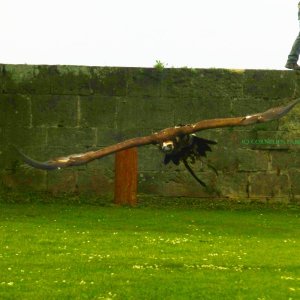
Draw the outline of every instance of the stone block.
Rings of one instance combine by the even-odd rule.
[[[1,95],[4,91],[4,65],[2,64],[0,64],[0,93]]]
[[[116,129],[103,127],[99,127],[101,128],[97,128],[97,147],[104,147],[112,145],[123,141],[127,139],[127,134],[120,132]],[[132,132],[132,137],[130,134],[129,138],[135,137],[135,133],[136,135],[137,133],[134,129]]]
[[[116,129],[101,127],[102,128],[97,128],[97,147],[101,147],[108,146],[125,141],[125,140],[150,135],[150,134],[155,131],[144,129],[135,128],[131,129]]]
[[[126,96],[127,93],[128,77],[129,68],[109,67],[90,67],[91,76],[90,85],[92,90],[94,94],[99,94],[105,96]]]
[[[65,169],[50,171],[47,174],[47,191],[54,194],[60,194],[64,193],[71,194],[78,193],[78,187],[77,183],[78,177],[78,170],[75,168],[68,168],[70,169]]]
[[[76,149],[82,149],[82,151],[88,151],[92,147],[96,147],[96,130],[92,128],[47,128],[47,144],[51,146],[66,148],[66,147]]]
[[[260,197],[269,198],[283,197],[289,195],[291,191],[291,188],[288,177],[285,173],[280,175],[275,173],[260,172],[250,175],[250,187],[249,191],[250,193],[250,198]]]
[[[0,127],[12,127],[16,128],[25,127],[30,127],[31,123],[30,100],[29,96],[19,95],[14,95],[12,94],[8,95],[0,94]]]
[[[56,76],[56,66],[45,66],[41,65],[37,66],[33,65],[3,65],[2,77],[3,81],[3,90],[5,93],[20,94],[51,94],[51,77]]]
[[[164,158],[164,154],[158,149],[158,147],[150,145],[151,146],[148,146],[142,147],[138,149],[138,162],[139,172],[144,172],[151,171],[155,172],[156,171],[158,172],[163,171],[167,171],[169,166],[166,166],[163,162]]]
[[[291,98],[294,96],[295,86],[295,76],[293,72],[274,70],[246,70],[244,76],[244,96],[250,96],[255,98],[270,99],[274,99]]]
[[[217,178],[217,181],[216,186],[222,198],[243,199],[249,198],[248,197],[248,184],[249,186],[248,177],[248,173],[244,172],[233,172],[235,173],[220,172]]]
[[[252,171],[267,170],[269,165],[269,160],[268,153],[261,151],[244,148],[239,148],[234,145],[238,145],[238,141],[231,143],[233,144],[227,143],[223,144],[219,142],[218,145],[212,147],[213,151],[207,154],[208,162],[218,170],[225,172]]]
[[[237,152],[237,158],[239,162],[238,170],[241,171],[267,171],[269,166],[269,156],[267,152],[263,151],[254,150],[248,149],[238,149]]]
[[[168,97],[181,98],[195,98],[198,93],[197,93],[195,89],[195,85],[193,81],[194,74],[198,74],[198,70],[194,73],[190,70],[186,69],[187,70],[179,69],[163,69],[162,72],[163,78],[161,86],[161,94],[164,98]]]
[[[300,95],[300,74],[297,73],[299,72],[289,72],[293,74],[288,74],[294,79],[295,83],[295,88],[294,95],[292,95],[296,98],[298,98]]]
[[[237,150],[230,147],[224,146],[219,145],[218,148],[214,149],[212,153],[207,154],[208,161],[211,165],[215,167],[218,171],[229,172],[231,172],[238,171],[239,165],[239,159],[237,154]]]
[[[80,97],[80,118],[79,122],[80,126],[87,127],[109,128],[115,128],[117,103],[118,99],[117,97],[110,97],[99,95],[90,95],[92,96]]]
[[[300,194],[300,170],[298,169],[291,169],[290,171],[289,169],[289,174],[291,182],[292,190],[293,195],[299,198]]]
[[[150,68],[130,68],[128,74],[128,83],[127,96],[132,97],[152,97],[159,98],[161,94],[161,85],[163,76],[163,72],[156,69]]]
[[[174,172],[139,172],[139,180],[138,189],[139,193],[143,193],[167,197],[199,197],[210,198],[218,195],[217,191],[214,189],[216,180],[216,176],[212,173],[196,172],[200,179],[206,183],[208,188],[203,187],[187,172],[182,169]]]
[[[3,170],[12,170],[16,173],[19,169],[22,162],[20,158],[14,148],[10,145],[4,142],[2,143],[3,140],[1,140],[0,149],[0,171]]]
[[[23,127],[25,128],[13,127],[4,127],[0,136],[2,139],[4,145],[9,146],[14,145],[18,147],[24,148],[28,148],[38,147],[46,145],[46,134],[47,136],[46,128],[29,128]],[[0,144],[1,146],[1,141]]]
[[[181,69],[167,69],[163,70],[163,76],[161,94],[164,97],[187,98],[194,98],[205,99],[208,101],[212,101],[216,98],[225,98],[238,97],[242,96],[243,90],[243,72],[235,72],[234,70],[216,69],[193,69],[183,68]]]
[[[230,150],[234,151],[238,149],[243,148],[249,149],[251,147],[250,142],[256,138],[256,132],[244,130],[240,130],[240,128],[236,129],[236,127],[228,127],[226,128],[212,129],[205,131],[201,131],[197,133],[197,137],[198,136],[212,140],[218,143],[216,144],[218,145],[212,146],[213,151],[221,147],[225,147]],[[225,156],[225,151],[224,154]]]
[[[77,182],[76,184],[77,192],[83,194],[94,194],[104,196],[112,196],[114,189],[114,179],[115,159],[114,155],[110,155],[97,160],[95,160],[82,167],[76,167],[77,173]]]
[[[58,76],[57,67],[58,66],[50,65],[38,65],[34,66],[34,75],[33,84],[35,88],[35,94],[44,95],[49,95],[53,93],[52,88],[53,84],[52,79]]]
[[[112,177],[114,176],[115,164],[115,155],[113,154],[111,154],[95,160],[91,162],[86,165],[87,170],[91,171],[94,170],[101,170],[101,171],[104,175],[108,177]]]
[[[91,170],[83,171],[78,172],[78,179],[77,183],[78,191],[79,193],[97,195],[105,196],[109,195],[109,196],[113,195],[114,191],[114,179],[106,174],[100,169],[95,169]]]
[[[0,181],[4,187],[8,190],[25,192],[36,191],[46,191],[47,182],[46,177],[46,172],[41,170],[32,169],[26,168],[19,168],[16,170],[5,171],[0,172]]]
[[[11,94],[30,94],[35,93],[36,89],[34,83],[35,73],[34,75],[35,66],[31,65],[3,65],[3,92]]]
[[[50,69],[51,73],[51,93],[59,95],[88,95],[94,93],[91,82],[93,77],[92,78],[91,68],[83,66],[54,66]]]
[[[195,123],[202,120],[231,117],[231,102],[230,98],[222,97],[214,97],[212,98],[191,98],[187,99],[183,98],[174,98],[173,103],[175,114],[175,124],[186,124]]]
[[[68,127],[76,127],[78,123],[78,100],[79,100],[77,96],[60,96],[32,95],[31,98],[32,120],[32,126],[41,126]]]
[[[118,99],[117,108],[117,120],[116,124],[118,129],[126,130],[135,128],[144,129],[162,129],[174,126],[174,122],[173,101],[170,99],[150,98],[128,98]]]
[[[272,170],[279,172],[283,171],[284,170],[288,170],[293,168],[300,169],[300,157],[299,153],[300,147],[298,151],[294,150],[274,150],[270,152],[270,155],[272,159]]]

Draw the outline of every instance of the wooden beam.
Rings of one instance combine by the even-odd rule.
[[[114,200],[116,204],[121,205],[128,205],[135,206],[137,202],[137,178],[138,168],[137,147],[124,150],[116,153],[115,158],[115,196]]]

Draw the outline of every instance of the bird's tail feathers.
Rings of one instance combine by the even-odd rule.
[[[183,160],[183,162],[186,168],[195,180],[199,183],[204,187],[207,187],[205,183],[196,176],[196,175],[192,169],[189,165],[187,161],[185,160]]]

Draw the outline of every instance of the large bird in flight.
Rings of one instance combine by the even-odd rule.
[[[129,139],[124,141],[101,149],[80,154],[72,154],[68,156],[54,158],[44,162],[40,162],[32,159],[17,149],[24,161],[29,165],[35,168],[46,170],[53,170],[68,167],[82,165],[103,157],[126,149],[148,145],[158,145],[165,155],[164,163],[166,164],[171,161],[177,165],[182,162],[195,179],[205,187],[205,183],[196,176],[188,164],[188,159],[194,160],[206,156],[206,152],[211,150],[210,145],[216,144],[216,142],[197,137],[194,133],[200,131],[208,129],[217,128],[239,126],[243,126],[272,121],[280,118],[287,114],[294,106],[300,102],[300,97],[286,105],[272,108],[262,113],[258,113],[242,117],[224,118],[202,120],[193,124],[188,124],[167,128],[147,136]]]

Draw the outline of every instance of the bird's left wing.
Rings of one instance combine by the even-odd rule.
[[[67,167],[72,166],[77,166],[81,165],[86,164],[96,159],[98,159],[116,152],[131,148],[149,144],[153,143],[152,136],[134,138],[94,151],[90,151],[85,153],[79,154],[72,154],[68,156],[54,158],[50,160],[44,162],[40,162],[32,159],[26,155],[16,147],[15,148],[22,158],[24,162],[33,167],[38,169],[49,170],[53,170]]]

